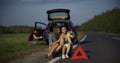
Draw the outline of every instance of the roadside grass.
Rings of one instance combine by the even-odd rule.
[[[10,61],[15,59],[25,57],[23,56],[28,55],[38,51],[42,51],[41,52],[45,51],[45,47],[46,49],[47,47],[46,43],[42,41],[38,41],[38,44],[33,46],[28,43],[27,39],[29,35],[30,34],[25,33],[27,34],[0,34],[0,63],[8,63]]]

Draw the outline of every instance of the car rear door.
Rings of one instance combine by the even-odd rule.
[[[35,29],[39,30],[38,31],[37,37],[38,36],[43,36],[44,30],[47,28],[47,24],[40,22],[35,22]],[[43,38],[44,38],[45,37],[43,37]]]

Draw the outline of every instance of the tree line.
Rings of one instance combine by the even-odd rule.
[[[21,26],[16,25],[8,26],[4,26],[0,25],[0,33],[29,33],[35,28],[32,26],[20,25]]]
[[[102,14],[95,16],[94,17],[94,18],[80,25],[77,29],[80,31],[84,31],[88,32],[86,31],[99,32],[105,32],[116,33],[120,33],[120,8],[115,8],[106,12],[103,12]]]

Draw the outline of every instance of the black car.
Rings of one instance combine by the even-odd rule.
[[[53,28],[56,26],[61,27],[62,26],[66,26],[66,27],[68,31],[72,30],[75,34],[74,38],[72,38],[73,45],[74,44],[76,44],[78,42],[77,33],[75,29],[75,27],[73,23],[72,22],[71,20],[70,22],[70,13],[69,15],[70,10],[66,9],[51,9],[53,10],[49,10],[47,11],[48,17],[48,24],[45,24],[41,22],[35,22],[35,28],[38,29],[42,30],[43,32],[42,31],[43,39],[47,44],[49,43],[48,40],[49,42],[48,36],[52,31],[53,33]],[[39,26],[41,24],[45,26],[47,27],[44,27],[44,29],[40,27],[42,26]]]

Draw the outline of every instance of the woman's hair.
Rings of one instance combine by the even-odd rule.
[[[60,28],[56,26],[55,28],[54,26],[53,32],[57,40],[58,38],[59,40],[60,32],[58,33],[57,29],[58,30],[59,29],[60,31]]]

